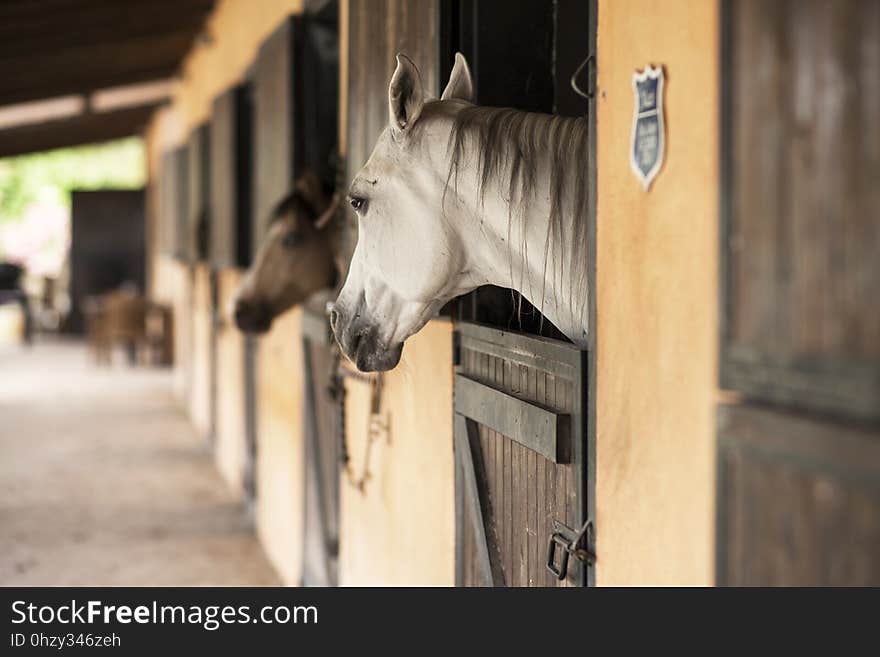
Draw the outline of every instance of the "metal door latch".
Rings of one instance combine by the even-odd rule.
[[[571,555],[580,561],[592,566],[595,561],[595,554],[592,550],[593,540],[593,528],[592,521],[588,519],[577,532],[558,521],[554,521],[554,531],[549,538],[546,568],[560,581],[567,577],[569,560]],[[559,562],[557,566],[557,552],[560,552]]]

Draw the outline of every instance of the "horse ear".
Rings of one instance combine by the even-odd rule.
[[[458,51],[455,56],[455,62],[448,83],[441,96],[441,100],[445,100],[456,99],[468,102],[473,102],[473,84],[471,72],[468,65],[465,57]]]
[[[396,58],[397,64],[389,86],[389,116],[392,129],[398,132],[406,131],[415,123],[421,112],[424,101],[422,83],[419,71],[415,65],[406,55],[399,53]]]
[[[307,203],[313,207],[320,207],[326,202],[321,181],[315,172],[311,168],[306,168],[297,180],[295,184],[295,190]]]
[[[297,181],[292,197],[299,203],[314,227],[320,230],[324,229],[333,218],[339,207],[342,197],[339,193],[334,194],[332,198],[328,199],[321,180],[313,170],[306,168]]]

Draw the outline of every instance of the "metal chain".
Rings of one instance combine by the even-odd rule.
[[[382,390],[384,382],[383,374],[367,375],[352,371],[344,365],[340,348],[334,342],[330,377],[331,383],[330,396],[336,401],[339,415],[338,424],[340,463],[348,483],[361,493],[365,493],[367,484],[372,477],[370,467],[373,446],[383,434],[390,437],[390,422],[380,416]],[[352,465],[347,440],[347,434],[345,430],[345,396],[344,381],[345,377],[369,384],[371,388],[370,412],[367,421],[367,439],[360,473],[356,473]]]

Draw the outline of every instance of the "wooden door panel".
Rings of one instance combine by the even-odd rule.
[[[210,123],[212,148],[211,185],[211,206],[213,223],[211,235],[211,263],[216,267],[236,267],[235,250],[235,219],[237,200],[237,189],[235,173],[235,167],[237,155],[235,127],[237,110],[236,95],[236,87],[219,95],[213,102]]]
[[[160,237],[159,241],[161,252],[165,255],[174,256],[176,248],[176,219],[175,202],[177,183],[174,175],[175,171],[175,159],[173,151],[166,151],[162,156],[159,184]]]
[[[211,263],[216,267],[223,268],[248,266],[250,258],[251,169],[251,149],[250,84],[238,85],[219,95],[213,102],[210,126],[211,152],[210,188],[212,228],[210,238]]]
[[[388,86],[395,67],[395,56],[399,51],[407,54],[418,66],[426,94],[436,97],[440,95],[438,51],[438,21],[440,0],[376,0],[369,2],[350,2],[348,6],[349,18],[347,117],[346,187],[368,159],[382,130],[388,125]],[[349,261],[357,240],[356,214],[348,212],[340,246],[343,262]]]
[[[210,213],[210,174],[211,155],[210,148],[210,126],[206,123],[195,128],[190,136],[187,146],[187,161],[189,189],[186,220],[188,236],[188,259],[192,261],[205,261],[208,256],[211,220]]]
[[[177,259],[183,260],[187,259],[190,247],[188,237],[187,223],[188,211],[188,177],[187,152],[185,147],[179,147],[166,152],[163,157],[161,185],[163,228],[166,238],[164,246],[166,253]]]
[[[585,566],[572,559],[568,577],[560,583],[546,568],[548,543],[558,521],[575,531],[584,525],[586,508],[583,396],[584,353],[562,342],[516,334],[472,324],[458,323],[460,344],[455,389],[456,480],[459,537],[458,578],[460,585],[552,586],[585,584]],[[499,405],[498,394],[503,393],[508,401]],[[552,435],[556,442],[549,448],[548,437]],[[503,417],[494,417],[491,411],[498,411]]]
[[[723,249],[726,288],[722,375],[724,386],[764,399],[868,419],[880,419],[880,313],[864,311],[876,304],[876,285],[880,277],[880,187],[875,183],[880,175],[880,48],[880,4],[871,0],[773,2],[748,0],[726,3],[725,128],[725,239]]]
[[[721,385],[745,394],[746,403],[719,409],[718,496],[718,580],[724,585],[877,585],[880,577],[880,314],[876,310],[876,285],[880,277],[880,189],[875,182],[880,174],[880,46],[880,4],[867,0],[772,2],[746,0],[724,2],[722,174],[724,189],[722,208],[723,295]]]
[[[285,20],[262,44],[256,62],[253,76],[254,146],[254,191],[252,225],[252,249],[257,250],[267,230],[270,211],[291,191],[296,172],[294,141],[295,131],[294,94],[294,51],[299,38],[301,23],[300,17],[292,17]]]
[[[718,583],[729,585],[880,585],[880,432],[753,406],[726,406],[719,409],[719,538]]]
[[[335,381],[336,360],[327,318],[309,308],[304,308],[301,322],[303,339],[305,398],[304,411],[305,461],[305,515],[303,583],[309,586],[336,586],[338,582],[340,469],[342,423],[343,419],[341,387]]]

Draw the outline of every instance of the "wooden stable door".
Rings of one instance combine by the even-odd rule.
[[[744,402],[719,409],[718,502],[718,581],[734,585],[880,585],[880,315],[876,293],[880,277],[880,75],[880,3],[869,0],[778,2],[749,1],[725,3],[723,89],[724,191],[722,245],[724,273],[721,375],[723,387],[738,391]]]
[[[756,585],[875,586],[880,584],[880,432],[758,405],[745,404],[722,407],[719,414],[719,500],[718,571],[719,583],[727,585]]]
[[[456,583],[460,586],[585,586],[592,547],[591,526],[586,526],[585,379],[586,353],[564,342],[503,331],[478,324],[458,323],[456,329],[458,360],[454,382],[456,509]]]
[[[592,352],[580,351],[562,338],[525,300],[521,307],[509,290],[486,286],[457,301],[457,362],[454,389],[457,584],[465,586],[583,586],[594,582],[592,559],[594,536],[589,520],[590,463],[587,419],[588,363]],[[472,65],[477,103],[572,116],[588,115],[594,104],[574,91],[569,81],[574,75],[583,88],[591,84],[590,54],[595,52],[596,3],[571,0],[482,0],[478,3],[450,0],[442,3],[443,73],[451,69],[454,51],[462,51]],[[582,164],[595,181],[594,155]],[[582,244],[582,257],[590,263],[591,243]],[[510,332],[510,326],[547,337]],[[584,216],[590,235],[595,217]],[[595,122],[588,117],[590,133],[595,135]]]
[[[305,519],[303,571],[303,586],[334,586],[338,584],[340,468],[344,414],[342,388],[337,379],[336,368],[337,362],[326,316],[305,307],[302,316],[304,387],[305,487]]]

